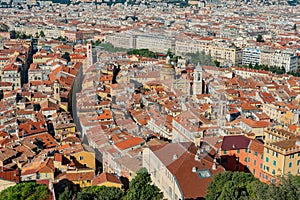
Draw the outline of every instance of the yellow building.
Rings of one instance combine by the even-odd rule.
[[[46,179],[54,181],[54,175],[55,171],[54,162],[52,158],[48,158],[46,159],[41,161],[35,162],[28,164],[30,166],[26,166],[22,168],[21,173],[21,180],[23,181],[38,180],[42,180]]]
[[[161,83],[153,81],[149,82],[147,82],[144,87],[144,88],[152,91],[153,90],[159,89],[163,89],[163,87]]]
[[[276,179],[276,177],[290,174],[295,175],[300,175],[300,137],[295,132],[291,132],[284,130],[267,128],[265,131],[264,159],[263,162],[263,171],[264,173],[263,178],[267,181],[274,182]]]
[[[86,187],[92,186],[92,179],[93,181],[95,174],[93,169],[83,169],[69,170],[67,171],[62,173],[56,177],[56,182],[62,181],[62,180],[66,179],[76,185],[79,185],[81,188]]]
[[[63,132],[67,132],[66,131],[71,133],[75,133],[76,131],[76,125],[73,123],[66,123],[62,124],[59,124],[55,125],[55,133],[58,134],[59,134]]]
[[[122,188],[123,184],[122,183],[114,174],[108,173],[101,173],[99,176],[95,177],[92,183],[93,186],[100,186],[113,187]]]
[[[96,164],[95,153],[93,149],[88,146],[83,144],[82,147],[83,148],[79,148],[69,155],[75,158],[77,162],[84,166],[84,167],[89,168],[95,170],[96,168]],[[74,149],[77,147],[73,146],[75,147]]]
[[[284,125],[287,126],[294,124],[295,118],[295,114],[293,112],[289,111],[286,112],[286,113],[282,115],[281,120]]]

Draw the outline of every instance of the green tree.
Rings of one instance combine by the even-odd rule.
[[[14,186],[12,186],[0,192],[0,200],[46,200],[50,199],[51,193],[47,186],[44,184],[38,184],[34,182],[23,182],[25,183],[20,183]]]
[[[45,37],[45,33],[41,30],[39,35],[41,36],[39,37]]]
[[[200,65],[204,65],[215,66],[215,62],[213,61],[211,56],[210,55],[206,55],[204,51],[200,52],[194,53],[188,53],[187,56],[189,56],[191,61],[194,65],[197,65],[199,63]]]
[[[214,60],[214,62],[216,66],[216,67],[220,67],[220,62],[216,60]]]
[[[62,192],[59,196],[59,200],[71,200],[75,198],[76,194],[74,194],[74,192],[67,187],[66,187],[64,191],[65,192]]]
[[[84,188],[82,191],[77,194],[76,200],[120,200],[124,196],[124,192],[120,189],[115,187],[95,186],[91,186],[91,187]]]
[[[265,193],[265,190],[264,192],[256,191],[256,186],[257,186],[261,183],[256,179],[254,178],[252,174],[240,172],[225,172],[223,173],[217,174],[214,178],[214,179],[210,184],[208,188],[208,192],[206,198],[208,200],[227,200],[225,199],[232,200],[245,199],[249,199],[250,197],[254,199],[258,199],[261,197],[257,197],[257,194]],[[259,187],[264,189],[264,187]]]
[[[268,185],[261,182],[248,173],[236,172],[224,172],[215,176],[213,181],[209,184],[208,191],[206,198],[208,200],[271,200],[291,200],[300,199],[300,176],[290,176],[280,178],[279,184],[272,184]]]
[[[256,39],[256,42],[263,42],[263,38],[262,35],[259,34]]]
[[[142,168],[141,169],[137,171],[137,174],[135,178],[130,182],[128,191],[127,192],[123,199],[126,200],[158,200],[163,199],[163,194],[157,186],[153,185],[151,179],[150,175],[147,170],[148,169]]]
[[[143,57],[156,58],[157,58],[157,54],[156,53],[151,51],[148,49],[135,49],[127,51],[127,54],[130,55],[138,55]]]

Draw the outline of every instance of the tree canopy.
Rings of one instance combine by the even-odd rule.
[[[131,200],[136,199],[136,200],[140,199],[147,200],[158,200],[163,199],[163,194],[157,186],[153,185],[151,179],[150,175],[145,168],[141,168],[137,173],[136,177],[130,182],[128,191],[127,192],[123,199],[126,200]]]
[[[258,35],[256,39],[256,42],[263,42],[264,41],[262,35]]]
[[[23,182],[25,183],[20,183],[14,186],[12,186],[0,192],[0,200],[46,200],[50,199],[51,193],[47,186],[44,184],[38,184],[34,182]]]
[[[125,192],[120,189],[115,187],[95,186],[88,187],[83,189],[79,192],[74,191],[67,188],[59,196],[59,200],[70,200],[74,199],[79,200],[159,200],[163,199],[163,194],[157,186],[153,185],[151,179],[150,175],[145,168],[141,168],[137,173],[136,177],[131,181],[129,185],[129,189]]]
[[[215,66],[216,65],[211,56],[210,55],[206,55],[205,52],[201,51],[203,52],[191,53],[189,53],[186,55],[190,57],[191,64],[192,63],[195,65],[199,63],[201,65]]]
[[[77,194],[77,200],[119,200],[123,197],[124,193],[121,189],[114,187],[96,186],[92,186],[90,187],[84,188],[81,192]]]
[[[151,51],[148,49],[135,49],[127,51],[127,54],[130,55],[138,55],[143,57],[156,58],[157,58],[157,54],[156,53]]]
[[[101,47],[103,50],[114,53],[115,52],[123,52],[128,50],[129,49],[114,47],[111,43],[105,42],[107,43],[98,43],[97,47],[98,46]]]
[[[208,200],[241,200],[239,199],[248,200],[289,200],[300,199],[300,177],[296,176],[290,176],[281,179],[280,184],[276,185],[272,184],[268,185],[261,182],[248,173],[238,172],[225,172],[216,175],[212,181],[209,186],[208,191],[206,198]]]
[[[273,73],[280,74],[285,74],[286,72],[285,68],[283,66],[281,67],[272,66],[264,65],[260,65],[256,63],[253,67],[253,65],[251,62],[249,65],[245,65],[242,67],[247,68],[258,70],[262,70],[269,71]]]
[[[41,30],[39,36],[41,37],[45,37],[45,35],[44,31]]]

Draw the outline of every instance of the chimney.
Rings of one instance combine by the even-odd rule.
[[[217,169],[216,158],[214,158],[213,162],[214,162],[212,166],[212,170],[216,170]]]
[[[177,160],[178,159],[178,155],[176,154],[173,155],[173,160]]]
[[[213,162],[212,169],[212,170],[216,170],[216,166],[217,167],[215,162],[214,164]]]
[[[198,155],[195,155],[195,161],[200,161],[200,159]]]
[[[192,172],[197,172],[197,167],[193,167],[192,170]]]

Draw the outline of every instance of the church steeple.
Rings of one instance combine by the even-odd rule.
[[[203,89],[202,80],[202,72],[203,74],[202,66],[198,63],[194,71],[194,75],[193,88],[193,95],[195,96],[199,94],[202,94],[202,87]]]
[[[54,98],[55,99],[59,102],[57,103],[60,103],[60,85],[58,81],[59,80],[55,80],[53,84],[53,88]]]
[[[87,63],[88,67],[92,66],[93,65],[92,50],[92,45],[89,41],[87,44]]]

